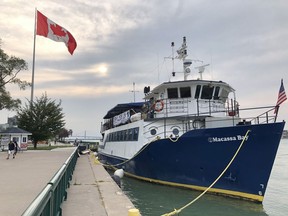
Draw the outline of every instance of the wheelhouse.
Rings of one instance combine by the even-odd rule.
[[[155,113],[153,117],[170,117],[180,115],[207,115],[226,116],[226,109],[229,108],[232,110],[236,110],[238,105],[236,102],[235,94],[235,90],[227,84],[221,81],[190,80],[189,81],[167,82],[160,85],[151,91],[146,94],[144,99],[150,103],[150,106],[154,106]],[[232,97],[230,101],[229,97],[230,93],[232,93]]]

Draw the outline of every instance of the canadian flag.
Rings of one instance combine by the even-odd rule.
[[[68,49],[68,50],[72,56],[73,54],[73,53],[77,46],[76,40],[74,38],[71,33],[64,28],[50,20],[40,12],[37,9],[37,29],[36,34],[39,35],[49,38],[57,42],[64,42]]]

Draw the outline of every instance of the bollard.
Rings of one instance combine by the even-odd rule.
[[[138,209],[129,209],[128,214],[128,216],[140,216],[140,213]]]
[[[94,164],[98,165],[99,163],[100,165],[100,160],[99,162],[98,158],[97,156],[94,160]]]

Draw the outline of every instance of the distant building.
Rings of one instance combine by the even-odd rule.
[[[18,146],[19,147],[23,150],[26,150],[28,146],[28,136],[33,134],[29,132],[17,127],[9,127],[3,130],[0,130],[0,146],[1,146],[0,150],[7,150],[8,146],[8,143],[12,140],[17,142]]]
[[[9,127],[13,127],[18,125],[18,123],[17,116],[13,116],[15,117],[8,117],[8,123]]]
[[[7,122],[8,123],[0,124],[0,132],[10,127],[14,127],[17,126],[17,121],[18,123],[17,116],[13,116],[15,117],[8,117]]]

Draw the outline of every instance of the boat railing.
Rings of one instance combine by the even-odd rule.
[[[267,106],[265,107],[259,107],[245,108],[237,110],[241,115],[246,113],[244,112],[258,111],[262,109],[266,109],[266,111],[257,116],[253,115],[253,117],[246,116],[241,118],[236,115],[230,115],[226,117],[229,117],[233,126],[239,125],[250,124],[262,124],[275,122],[278,114],[274,114],[275,106]],[[148,139],[157,136],[159,136],[163,138],[167,138],[173,135],[177,136],[173,130],[175,129],[177,124],[174,122],[169,121],[169,118],[155,118],[149,120],[148,124],[145,124],[144,129],[144,134]],[[204,119],[207,117],[211,117],[209,112],[205,113],[201,113],[201,115],[193,114],[195,115],[185,115],[174,117],[170,117],[170,118],[177,119],[182,126],[180,131],[179,129],[180,134],[188,131],[192,129],[201,129],[206,128],[207,120]],[[227,119],[219,118],[209,118],[209,122],[216,122],[227,121]],[[156,126],[157,124],[157,133],[153,134],[148,134],[152,131],[148,129]],[[201,122],[200,126],[194,126],[194,122]],[[225,112],[224,110],[216,112]]]
[[[262,124],[275,122],[277,118],[277,111],[275,114],[275,106],[265,106],[267,107],[263,107],[247,108],[241,109],[241,112],[255,110],[264,109],[268,109],[268,110],[255,117],[245,117],[247,118],[244,118],[252,123],[257,124]]]
[[[224,116],[231,118],[231,121],[234,126],[238,124],[261,124],[266,123],[275,122],[278,114],[274,114],[275,106],[266,106],[264,107],[254,107],[238,109],[240,108],[238,107],[235,109],[228,109],[216,110],[212,112],[210,110],[207,112],[200,112],[192,114],[185,114],[176,116],[166,117],[161,117],[157,118],[153,117],[152,118],[148,116],[140,118],[149,123],[145,125],[145,128],[148,128],[155,124],[160,125],[156,123],[160,121],[164,122],[163,128],[159,131],[163,131],[164,136],[165,138],[167,134],[171,134],[170,128],[174,125],[169,123],[169,118],[176,119],[183,125],[185,125],[183,132],[193,129],[206,128],[205,123],[199,127],[194,127],[193,122],[201,120],[207,117],[217,116],[217,113],[227,113]],[[257,116],[252,112],[261,110],[262,109],[266,109],[266,111]],[[209,119],[209,122],[216,121],[226,121],[226,119],[216,118]],[[110,127],[102,125],[101,129],[104,131],[110,128],[113,128],[110,121]],[[238,123],[240,118],[243,122]],[[251,111],[253,115],[251,117]],[[128,125],[131,122],[127,122]],[[241,112],[241,119],[240,115]],[[236,121],[233,120],[236,119]]]

